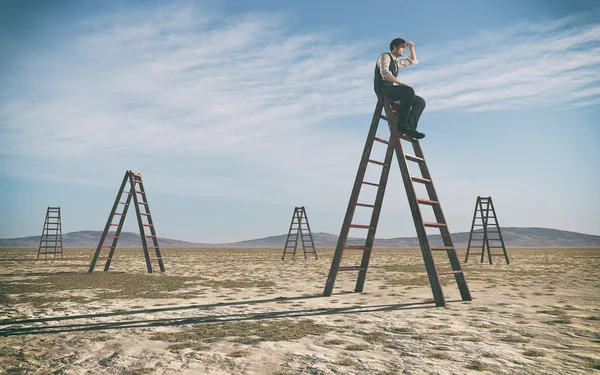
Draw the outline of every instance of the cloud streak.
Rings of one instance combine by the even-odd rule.
[[[377,52],[369,41],[348,42],[332,34],[300,33],[287,26],[286,15],[253,13],[226,18],[189,5],[174,4],[157,9],[135,11],[110,18],[93,19],[80,23],[80,32],[30,61],[23,61],[20,75],[0,78],[8,82],[12,94],[0,103],[0,152],[6,156],[60,161],[76,168],[77,164],[101,168],[100,156],[108,164],[120,166],[120,162],[150,160],[173,166],[169,172],[187,171],[217,178],[208,183],[206,178],[192,182],[196,194],[251,197],[255,190],[230,187],[240,178],[281,198],[303,189],[311,193],[323,192],[323,181],[345,181],[354,171],[340,171],[335,167],[355,158],[365,138],[345,133],[340,117],[370,118],[373,109],[372,72]],[[597,105],[600,97],[600,23],[597,16],[587,13],[535,24],[520,24],[507,28],[478,33],[468,40],[451,41],[442,45],[416,45],[420,64],[401,72],[404,80],[411,83],[428,101],[428,111],[486,111],[563,105],[577,107]],[[317,182],[316,186],[293,187],[303,173]],[[334,182],[328,188],[332,194],[343,188]],[[239,170],[254,170],[254,176]]]

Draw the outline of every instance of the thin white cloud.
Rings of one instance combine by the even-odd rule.
[[[183,182],[172,176],[181,171],[200,177],[185,179],[186,193],[208,196],[218,195],[252,198],[259,192],[271,199],[286,200],[285,196],[320,194],[324,201],[349,188],[346,183],[356,171],[337,168],[357,159],[365,136],[357,138],[342,131],[358,124],[340,125],[339,116],[359,115],[369,120],[373,109],[372,77],[375,58],[373,44],[354,40],[350,49],[347,41],[328,35],[299,32],[288,26],[283,15],[255,13],[225,17],[192,6],[172,4],[167,7],[129,13],[81,23],[81,31],[55,49],[42,51],[34,61],[24,61],[20,75],[7,79],[15,95],[0,105],[0,153],[10,156],[60,162],[70,171],[84,168],[90,176],[103,168],[131,168],[124,165],[170,166],[167,171],[158,171],[171,186]],[[451,41],[442,45],[416,45],[420,64],[400,72],[428,102],[427,111],[459,110],[480,111],[514,108],[597,105],[599,95],[600,27],[597,15],[586,13],[535,24],[525,23],[497,30],[481,32],[467,40]],[[336,125],[339,132],[328,131],[328,125]],[[241,180],[252,187],[239,186]]]

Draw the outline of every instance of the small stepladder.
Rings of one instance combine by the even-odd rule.
[[[122,229],[129,206],[132,200],[135,206],[137,219],[148,273],[153,273],[152,264],[153,259],[157,261],[161,272],[165,270],[154,226],[151,215],[145,190],[142,181],[142,175],[131,171],[127,171],[124,177],[110,214],[91,263],[88,272],[93,273],[97,260],[105,260],[104,272],[109,270]],[[150,258],[149,247],[155,250],[156,258]],[[109,250],[108,255],[104,257],[100,257],[102,250]],[[110,245],[105,245],[106,239],[110,239]],[[118,217],[118,223],[113,223],[115,217]],[[145,228],[149,228],[150,234],[146,233]],[[148,238],[150,238],[152,245],[148,245]],[[125,189],[129,183],[129,190]],[[147,222],[142,221],[144,216]],[[109,231],[116,227],[114,232]],[[117,212],[121,206],[121,211]],[[125,200],[122,199],[125,194]]]
[[[510,264],[506,248],[503,239],[491,196],[485,197],[478,196],[477,198],[466,254],[465,263],[467,263],[470,250],[473,242],[482,241],[481,246],[481,263],[484,263],[484,255],[487,250],[489,264],[492,264],[492,256],[504,256],[506,264]],[[491,249],[503,249],[503,254],[492,254]],[[475,230],[476,227],[483,227],[478,231]],[[492,230],[488,229],[488,226],[492,226]],[[491,234],[495,237],[491,238],[488,234]],[[480,246],[472,246],[475,248]],[[490,245],[490,240],[493,243]]]
[[[47,259],[48,254],[53,254],[55,261],[57,254],[60,254],[62,260],[63,255],[61,214],[60,207],[53,207],[47,206],[47,212],[41,237],[36,260],[39,260],[41,254],[45,255],[44,259]]]
[[[397,129],[397,104],[392,104],[387,97],[379,97],[353,188],[324,291],[324,296],[331,296],[338,271],[358,271],[355,293],[363,290],[378,223],[392,159],[395,151],[403,180],[431,288],[436,306],[445,306],[445,299],[439,277],[445,275],[453,275],[457,284],[463,301],[471,301],[471,295],[462,270],[428,169],[418,140],[402,135]],[[350,228],[368,229],[365,246],[346,246]],[[340,266],[344,250],[353,250],[362,251],[362,259],[360,266]],[[352,224],[356,206],[366,207],[372,210],[370,222],[368,225]],[[437,272],[432,251],[446,252],[451,266],[451,270]],[[363,185],[377,186],[377,192],[373,203],[358,203],[360,191]],[[425,227],[439,228],[445,246],[430,246]],[[381,165],[381,175],[378,183],[364,181],[368,164]],[[370,155],[375,141],[387,145],[384,161],[371,160]],[[375,137],[380,119],[388,120],[390,136],[389,141]],[[436,222],[424,222],[419,205],[427,205],[433,208]],[[430,199],[418,199],[413,183],[424,184]],[[409,171],[407,161],[415,162],[420,170],[421,176],[412,176]],[[404,154],[401,139],[408,141],[412,144],[415,155]],[[381,115],[384,108],[386,116]]]
[[[307,217],[305,207],[295,207],[282,256],[282,260],[284,261],[286,254],[292,253],[292,260],[295,260],[299,239],[302,245],[305,261],[308,254],[312,254],[317,261],[318,257],[309,223]]]

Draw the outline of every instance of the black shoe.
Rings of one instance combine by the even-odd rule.
[[[420,132],[415,129],[408,129],[407,133],[406,134],[416,139],[421,139],[425,137],[425,134]]]

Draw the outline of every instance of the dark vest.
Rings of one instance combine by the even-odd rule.
[[[380,69],[376,63],[375,69],[374,80],[374,90],[379,97],[382,86],[393,86],[393,83],[385,80],[383,80]],[[389,70],[396,78],[398,74],[398,68],[394,62],[393,57],[389,52],[391,60],[389,66]]]

